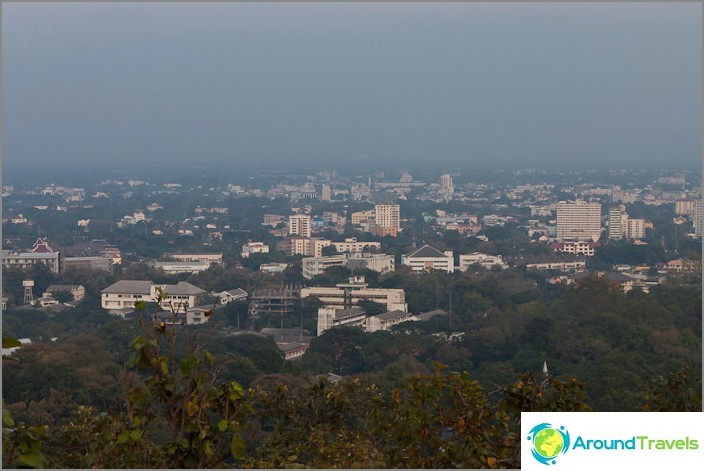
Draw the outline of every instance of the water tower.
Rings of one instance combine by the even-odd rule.
[[[34,285],[34,281],[32,280],[23,280],[22,284],[24,288],[24,304],[31,304],[33,297],[32,289]]]

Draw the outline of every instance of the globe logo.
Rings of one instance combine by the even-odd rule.
[[[566,431],[564,426],[555,429],[550,423],[541,423],[530,430],[530,434],[527,438],[532,442],[532,456],[539,462],[546,465],[556,464],[556,459],[558,455],[566,453],[569,449],[570,439],[569,432]]]

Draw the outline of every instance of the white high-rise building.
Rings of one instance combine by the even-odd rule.
[[[396,229],[400,229],[400,206],[392,204],[382,204],[378,205],[375,205],[374,214],[374,221],[376,225],[385,228]]]
[[[454,188],[451,174],[445,174],[440,177],[439,183],[440,189],[439,187],[439,192],[447,196],[452,196],[454,193]]]
[[[623,211],[621,206],[614,206],[610,208],[608,217],[609,225],[608,233],[609,239],[615,240],[619,240],[623,238],[625,231],[625,221],[627,220],[627,216]]]
[[[298,235],[306,238],[310,238],[312,233],[311,230],[311,215],[289,215],[288,231],[289,235]]]
[[[322,186],[321,197],[321,201],[327,201],[327,202],[331,201],[331,189],[330,185],[324,184]]]
[[[696,201],[694,210],[693,219],[694,230],[696,235],[702,235],[702,222],[703,204],[701,199]]]
[[[591,240],[595,241],[599,239],[601,232],[601,203],[589,203],[579,200],[575,202],[562,202],[557,204],[557,225],[556,230],[557,240],[561,242],[572,240]]]

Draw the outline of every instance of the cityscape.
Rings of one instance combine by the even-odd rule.
[[[547,5],[401,5],[226,4],[182,5],[3,6],[4,118],[2,209],[3,468],[420,468],[517,469],[521,467],[521,412],[702,412],[702,207],[701,130],[690,122],[701,117],[700,88],[664,87],[655,102],[648,101],[658,73],[686,76],[687,60],[671,55],[670,69],[642,75],[639,66],[670,52],[633,46],[650,24],[701,33],[677,7],[654,6],[638,16],[628,7]],[[464,55],[499,69],[507,47],[497,39],[486,58],[481,48],[446,62],[440,50],[492,23],[503,32],[515,29],[519,17],[533,27],[563,17],[574,29],[554,29],[575,47],[604,54],[587,59],[609,71],[624,53],[633,61],[623,80],[642,79],[612,107],[605,88],[574,92],[575,116],[599,111],[602,120],[572,121],[574,134],[557,135],[562,124],[536,112],[531,123],[508,120],[506,133],[493,131],[493,106],[473,98],[486,121],[454,127],[455,100],[428,98],[412,87],[443,82],[429,97],[440,97],[455,85],[462,104],[476,80],[490,95],[504,76],[476,76],[464,70]],[[423,70],[396,89],[382,76],[407,59],[452,68],[458,82]],[[351,79],[331,72],[320,83],[320,103],[306,86],[326,73],[300,51],[308,47],[333,65],[338,53],[359,66]],[[167,47],[173,40],[199,51],[201,38],[215,38],[202,50],[230,52],[239,66],[231,70],[208,55],[183,57]],[[207,130],[178,115],[181,93],[198,109],[208,101]],[[202,63],[206,76],[190,64],[169,79],[150,82],[152,60],[169,70],[182,60]],[[581,27],[580,12],[604,30],[616,60]],[[105,51],[145,76],[113,78]],[[52,37],[68,48],[58,55],[79,68],[63,69],[47,57]],[[509,107],[543,100],[541,93],[515,84],[524,95]],[[40,63],[66,74],[55,81],[36,74]],[[565,72],[536,52],[546,77]],[[182,80],[209,84],[192,92],[169,87]],[[362,97],[366,82],[387,86],[383,94]],[[409,48],[421,23],[434,35]],[[270,47],[273,40],[279,58],[242,52]],[[602,19],[621,14],[625,33]],[[593,147],[585,146],[580,133],[599,132]],[[291,111],[291,99],[302,106],[290,121],[277,121]],[[379,53],[376,73],[359,65]],[[353,118],[377,100],[379,113]],[[251,82],[233,83],[256,70],[261,74]],[[391,108],[399,112],[389,123],[378,124]],[[102,65],[80,65],[95,53]],[[109,34],[124,39],[124,56]],[[228,101],[227,121],[216,117]],[[436,128],[425,115],[438,112]],[[222,87],[216,100],[207,87]],[[537,138],[518,138],[532,128]],[[50,118],[61,108],[65,121]],[[375,135],[381,125],[389,140]],[[658,7],[672,14],[663,21]],[[120,27],[106,23],[113,14]]]

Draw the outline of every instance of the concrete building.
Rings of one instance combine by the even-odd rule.
[[[298,214],[294,215],[290,215],[288,221],[288,235],[297,235],[306,238],[310,238],[312,234],[311,216],[304,214]]]
[[[63,291],[68,292],[73,295],[74,301],[78,301],[82,300],[85,296],[85,287],[82,285],[49,285],[45,291],[44,296],[54,296],[55,293]]]
[[[103,257],[66,257],[62,259],[63,270],[77,269],[100,270],[108,272],[112,272],[113,265],[111,259]]]
[[[387,231],[388,235],[396,234],[400,228],[400,206],[395,204],[377,204],[374,209],[374,225],[382,229],[382,233]]]
[[[321,197],[321,201],[327,202],[331,201],[332,194],[330,185],[326,184],[322,184]]]
[[[354,307],[347,309],[339,309],[332,307],[323,307],[318,309],[317,324],[317,335],[320,336],[327,330],[334,327],[347,325],[348,326],[356,326],[363,327],[367,317],[365,312],[360,307]]]
[[[364,277],[353,277],[346,283],[339,284],[334,287],[312,287],[302,288],[300,292],[301,299],[310,296],[316,296],[324,303],[325,307],[330,307],[340,309],[348,309],[352,307],[361,300],[370,300],[384,305],[388,311],[397,310],[408,311],[405,299],[405,293],[403,289],[392,289],[370,288],[364,281]]]
[[[641,239],[645,237],[645,229],[646,221],[643,219],[633,219],[629,218],[626,223],[625,237],[629,239]]]
[[[110,310],[121,310],[127,308],[134,308],[135,302],[141,301],[152,302],[157,302],[157,288],[161,288],[165,296],[160,304],[161,308],[171,310],[183,312],[185,306],[192,307],[196,305],[196,297],[205,291],[187,282],[179,282],[175,285],[155,284],[150,281],[128,280],[121,280],[101,291],[101,307]]]
[[[497,267],[504,269],[508,268],[508,265],[503,260],[501,255],[490,255],[477,252],[470,254],[465,254],[459,255],[459,266],[456,268],[461,271],[467,271],[473,264],[478,264],[483,268],[490,269]]]
[[[381,243],[377,242],[373,242],[359,241],[355,238],[346,238],[344,242],[332,242],[332,244],[335,248],[337,252],[342,253],[348,253],[361,252],[366,249],[372,248],[377,250],[381,248]]]
[[[454,187],[452,177],[450,174],[445,174],[440,177],[439,182],[439,193],[447,197],[451,197],[454,193]]]
[[[188,262],[184,261],[170,262],[157,262],[159,261],[151,263],[153,267],[163,270],[167,274],[179,274],[184,273],[195,274],[207,270],[211,267],[211,263],[207,262]]]
[[[172,258],[177,261],[188,262],[207,262],[213,264],[223,265],[223,253],[165,253],[163,258]]]
[[[332,255],[334,256],[314,257],[304,258],[302,261],[302,273],[304,278],[309,279],[321,274],[327,269],[334,266],[346,266],[347,262],[347,258],[346,255]]]
[[[351,215],[351,223],[354,225],[360,225],[358,224],[373,222],[375,217],[375,210],[370,210],[366,211],[353,212]]]
[[[240,288],[235,288],[237,289],[232,289],[223,291],[218,294],[220,304],[224,305],[234,301],[243,301],[247,299],[248,293]]]
[[[692,199],[686,198],[680,198],[675,201],[675,213],[679,215],[685,215],[689,216],[694,214],[696,207],[696,201]]]
[[[372,270],[382,274],[395,271],[395,259],[394,255],[362,253],[352,253],[347,256],[346,267],[351,270],[362,269],[364,268]]]
[[[623,238],[625,233],[625,223],[627,220],[627,214],[623,210],[623,206],[613,206],[609,209],[608,222],[609,222],[608,235],[609,239],[614,240],[619,240]]]
[[[555,252],[567,254],[591,256],[595,255],[595,249],[599,246],[599,242],[575,241],[570,242],[553,242],[547,246]]]
[[[300,255],[316,257],[323,257],[322,249],[333,244],[330,240],[319,238],[290,238],[290,255]]]
[[[573,240],[590,240],[595,241],[599,239],[601,234],[601,203],[589,203],[579,200],[575,202],[562,202],[557,204],[557,240],[561,242]]]
[[[404,311],[396,310],[368,317],[366,320],[365,330],[368,332],[387,331],[395,325],[412,320],[416,320],[415,316]]]
[[[2,258],[3,268],[15,268],[24,270],[28,269],[37,264],[41,263],[47,266],[52,273],[60,273],[62,266],[62,258],[59,251],[54,251],[48,244],[46,239],[38,238],[33,247],[27,252],[11,252],[8,250],[2,250]]]
[[[703,204],[701,199],[696,201],[693,218],[693,225],[695,234],[701,236],[702,234],[702,230]]]
[[[248,258],[250,254],[255,253],[269,253],[269,246],[260,242],[248,242],[242,246],[242,250],[241,254],[242,258]]]
[[[422,247],[408,254],[402,256],[401,264],[411,267],[413,271],[419,272],[437,270],[444,271],[451,274],[454,270],[454,254],[450,251],[442,252],[426,244]]]

